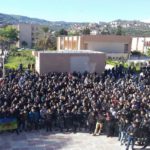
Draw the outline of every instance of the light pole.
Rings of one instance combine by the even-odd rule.
[[[5,59],[5,56],[3,55],[1,56],[2,58],[3,64],[2,62],[3,66],[3,80],[5,77],[5,66],[4,68],[5,62],[4,63]]]
[[[6,77],[5,76],[5,66],[4,68],[5,61],[4,63],[5,59],[5,57],[6,56],[2,55],[0,57],[2,60],[1,64],[2,70],[2,78]]]
[[[2,59],[2,66],[3,66],[2,70],[3,74],[3,79],[5,76],[5,66],[4,68],[5,61],[4,63],[5,59],[5,55],[2,55],[2,50],[0,48],[0,55],[2,56],[0,56]]]

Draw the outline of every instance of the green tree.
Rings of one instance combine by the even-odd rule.
[[[81,31],[83,35],[89,35],[91,31],[90,30],[89,28],[86,28]]]
[[[108,26],[104,27],[101,33],[103,35],[110,35],[111,34],[110,27],[111,26],[106,25]]]
[[[63,35],[68,35],[68,31],[64,29],[60,29],[58,32],[58,36]]]
[[[116,31],[116,35],[123,35],[122,27],[120,26],[118,26]]]
[[[42,29],[44,33],[43,37],[42,35],[41,38],[40,37],[36,44],[35,47],[40,50],[57,49],[56,48],[56,38],[57,37],[53,36],[48,27],[43,27]]]
[[[44,27],[41,29],[45,32],[43,33],[47,33],[49,30],[49,28],[45,26],[46,27]]]
[[[147,51],[147,54],[150,58],[150,47]]]
[[[10,45],[15,44],[16,41],[17,43],[18,37],[18,33],[17,29],[12,27],[13,26],[8,26],[0,28],[0,49],[1,47],[3,53],[4,49],[10,50],[8,49],[10,49]]]

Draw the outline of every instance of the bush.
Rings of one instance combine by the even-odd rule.
[[[147,56],[149,56],[150,58],[150,47],[147,51]]]
[[[140,52],[136,50],[137,51],[133,51],[132,50],[131,55],[139,56],[142,56],[144,54]]]

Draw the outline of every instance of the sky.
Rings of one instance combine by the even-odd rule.
[[[0,0],[0,13],[2,13],[20,15],[37,18],[44,19],[51,21],[58,21],[79,22],[95,22],[104,21],[109,22],[117,19],[132,20],[139,20],[147,22],[150,22],[150,0]]]

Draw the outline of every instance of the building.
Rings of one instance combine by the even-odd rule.
[[[105,68],[106,58],[105,53],[94,51],[86,50],[88,51],[82,50],[74,50],[70,51],[62,50],[60,51],[53,51],[49,52],[45,51],[34,51],[33,54],[35,56],[36,60],[36,64],[35,66],[36,70],[39,74],[43,74],[51,72],[66,72],[70,73],[75,71],[78,72],[83,72],[87,71],[92,73],[94,72],[101,73],[103,72]]]
[[[131,50],[131,45],[132,39],[130,36],[126,36],[108,35],[83,35],[81,36],[66,36],[58,37],[57,40],[57,50],[91,50],[104,52],[109,57],[127,57]]]
[[[39,25],[31,24],[16,24],[18,25],[13,25],[13,27],[15,27],[19,32],[19,37],[18,37],[19,39],[16,45],[19,48],[24,47],[24,45],[26,45],[25,47],[32,48],[40,37],[44,35],[44,31],[42,29],[43,26]]]
[[[132,40],[132,44],[131,51],[136,51],[134,50],[141,52],[142,53],[146,53],[148,48],[150,48],[150,37],[133,37]]]

